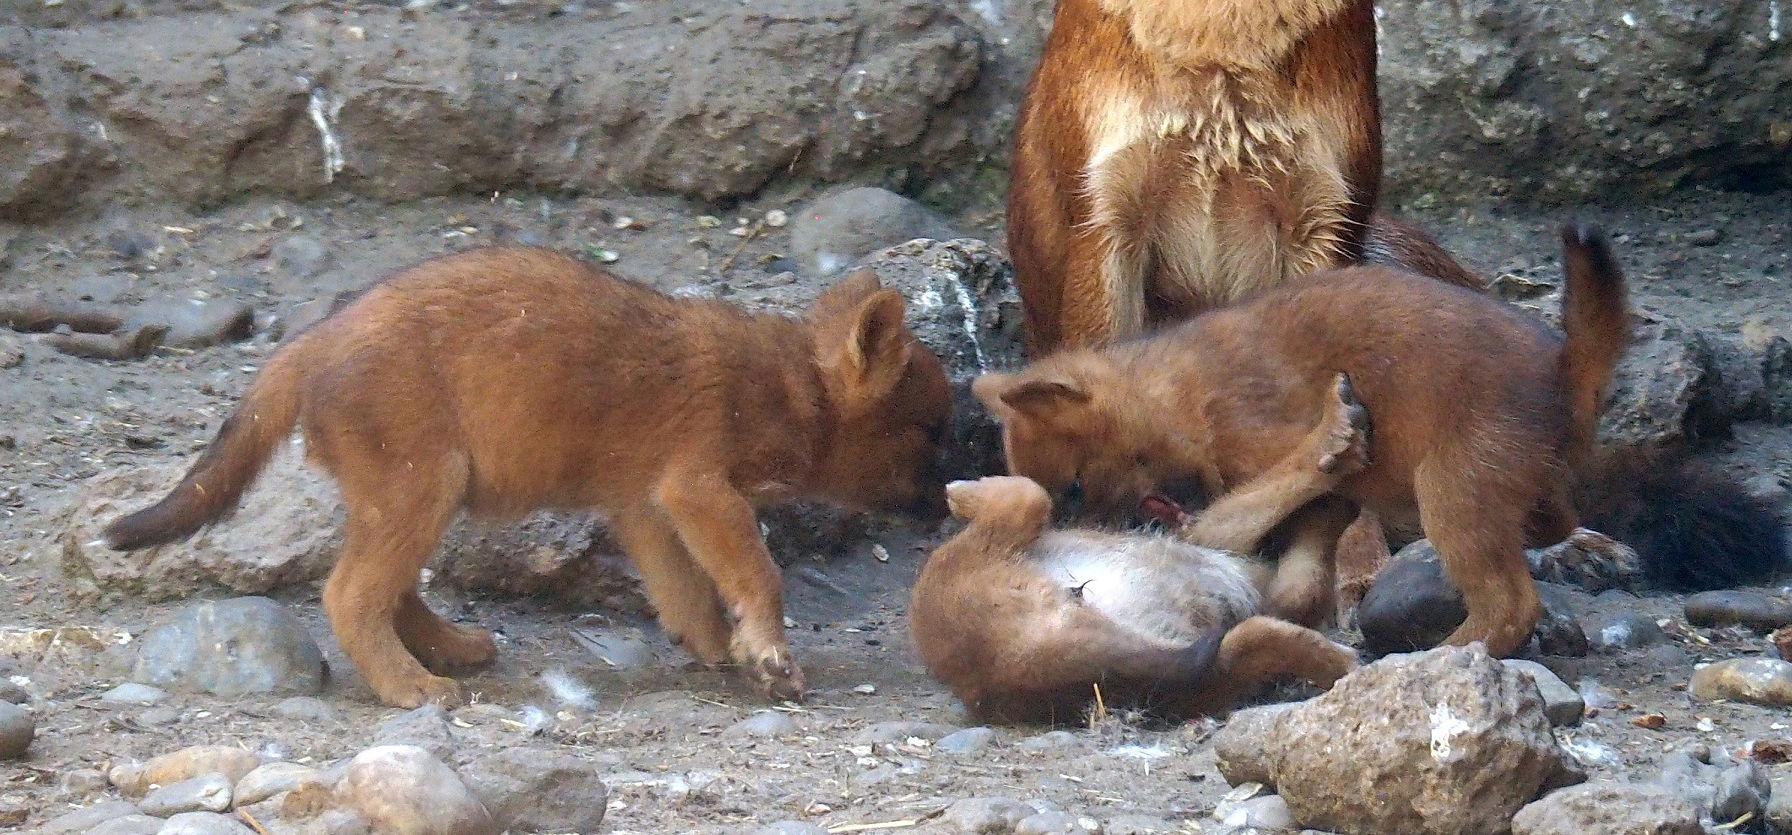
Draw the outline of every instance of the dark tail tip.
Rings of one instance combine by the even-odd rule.
[[[1585,259],[1587,265],[1601,275],[1612,275],[1618,273],[1619,267],[1608,235],[1596,224],[1581,222],[1571,222],[1562,225],[1560,229],[1564,248],[1569,255]]]
[[[132,551],[164,544],[182,539],[197,531],[202,525],[183,524],[179,513],[167,506],[169,502],[165,501],[114,520],[104,528],[103,537],[107,547],[117,551]]]

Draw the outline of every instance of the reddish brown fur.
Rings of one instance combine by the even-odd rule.
[[[1197,475],[1213,496],[1262,472],[1299,442],[1334,373],[1347,372],[1375,419],[1368,469],[1341,484],[1340,493],[1398,522],[1416,516],[1466,599],[1469,617],[1449,640],[1457,645],[1480,639],[1495,654],[1509,654],[1529,636],[1541,610],[1522,554],[1527,528],[1539,542],[1560,542],[1576,525],[1566,474],[1586,453],[1597,401],[1627,336],[1625,290],[1603,237],[1591,229],[1564,229],[1568,274],[1564,341],[1518,310],[1478,294],[1384,267],[1356,267],[1313,276],[1150,338],[1109,348],[1060,353],[1014,375],[992,374],[979,379],[973,389],[1002,418],[1010,468],[1055,490],[1079,479],[1090,499],[1128,504],[1166,479]]]
[[[393,276],[276,352],[190,473],[162,503],[112,523],[107,535],[115,547],[136,548],[177,539],[228,513],[276,445],[298,424],[305,434],[309,458],[336,477],[349,510],[344,549],[325,589],[324,603],[343,649],[382,700],[399,706],[458,700],[457,685],[428,671],[488,661],[496,651],[488,633],[450,623],[429,610],[416,592],[417,574],[460,509],[504,518],[542,507],[602,509],[639,572],[668,632],[704,663],[740,662],[772,696],[797,698],[805,685],[783,633],[780,574],[759,533],[755,505],[804,495],[858,507],[932,509],[940,492],[933,466],[950,400],[943,368],[904,326],[904,300],[863,270],[822,295],[805,319],[746,313],[718,301],[673,299],[564,255],[536,249],[494,247],[437,259]]]
[[[1366,0],[1060,0],[1052,31],[1019,113],[1008,215],[1009,244],[1026,315],[1029,346],[1037,357],[1062,347],[1096,347],[1246,296],[1307,272],[1354,262],[1369,254],[1468,287],[1481,284],[1418,228],[1388,217],[1371,218],[1377,199],[1381,166],[1373,10]]]
[[[1382,152],[1376,83],[1376,39],[1371,0],[1060,0],[1047,44],[1017,120],[1008,212],[1008,237],[1024,311],[1029,349],[1036,358],[1065,347],[1098,347],[1260,292],[1296,275],[1358,261],[1395,265],[1478,291],[1484,284],[1415,225],[1373,211],[1378,200]],[[1340,553],[1351,588],[1372,575],[1389,553],[1378,518],[1365,512]]]

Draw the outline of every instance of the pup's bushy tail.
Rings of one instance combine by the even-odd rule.
[[[1585,526],[1618,539],[1637,550],[1647,583],[1656,588],[1679,591],[1700,591],[1768,583],[1792,567],[1787,546],[1785,516],[1771,503],[1750,494],[1736,479],[1718,467],[1682,453],[1623,453],[1605,450],[1583,471],[1577,504]]]
[[[270,455],[291,432],[298,414],[298,387],[303,375],[302,339],[275,353],[251,384],[243,400],[221,426],[216,437],[173,491],[156,504],[111,522],[104,531],[107,544],[117,550],[135,550],[184,539],[234,510]]]
[[[1613,372],[1624,351],[1629,337],[1629,307],[1625,282],[1605,233],[1594,225],[1566,224],[1561,229],[1564,248],[1565,285],[1562,303],[1562,324],[1566,338],[1558,361],[1558,370],[1566,386],[1572,418],[1572,448],[1576,455],[1584,455],[1591,447],[1604,401],[1609,391]]]

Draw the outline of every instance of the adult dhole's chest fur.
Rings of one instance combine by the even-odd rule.
[[[1361,0],[1060,0],[1051,37],[1027,94],[1018,126],[1008,231],[1034,351],[1102,344],[1140,334],[1154,323],[1181,318],[1249,296],[1288,278],[1360,259],[1378,189],[1381,153],[1374,75],[1373,4]]]

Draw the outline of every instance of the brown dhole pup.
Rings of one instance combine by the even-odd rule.
[[[429,672],[489,661],[496,651],[489,633],[448,622],[428,609],[415,588],[420,570],[461,508],[482,516],[515,516],[540,507],[600,509],[641,574],[665,630],[703,663],[737,662],[774,698],[798,698],[806,685],[784,636],[780,576],[757,527],[755,505],[799,495],[880,510],[944,511],[935,459],[950,407],[947,379],[939,362],[906,328],[904,299],[869,271],[856,272],[822,295],[803,319],[746,313],[719,301],[675,299],[550,250],[493,247],[447,256],[395,274],[275,352],[186,478],[161,503],[113,522],[106,533],[113,548],[134,549],[177,540],[230,513],[266,459],[298,423],[311,460],[335,476],[349,511],[343,551],[325,587],[324,604],[342,648],[384,703],[405,707],[459,699],[456,682]]]
[[[1336,492],[1399,522],[1415,518],[1438,549],[1451,578],[1464,595],[1468,616],[1447,642],[1484,641],[1490,653],[1509,655],[1530,635],[1541,609],[1523,552],[1528,532],[1537,543],[1558,543],[1578,526],[1570,494],[1572,468],[1589,453],[1597,416],[1629,331],[1625,285],[1603,234],[1588,227],[1565,227],[1566,283],[1563,301],[1564,340],[1529,314],[1477,293],[1386,267],[1355,267],[1318,274],[1139,341],[1052,356],[1017,374],[985,374],[972,389],[1002,419],[1009,467],[1055,491],[1079,479],[1090,500],[1133,504],[1167,478],[1198,477],[1211,496],[1248,481],[1282,458],[1308,433],[1303,417],[1316,411],[1337,372],[1347,373],[1375,421],[1367,468],[1341,481]],[[1329,592],[1316,582],[1309,590],[1315,599]],[[1304,557],[1296,568],[1323,558]]]
[[[1320,497],[1366,463],[1365,414],[1342,386],[1318,425],[1286,459],[1185,523],[1173,506],[1151,508],[1179,524],[1181,537],[1121,534],[1094,530],[1046,530],[1053,506],[1043,487],[1025,477],[995,477],[947,485],[948,504],[969,525],[930,556],[912,593],[909,628],[930,674],[949,685],[970,711],[986,722],[1061,722],[1078,720],[1098,692],[1106,705],[1138,708],[1174,719],[1223,712],[1273,678],[1289,674],[1326,687],[1356,665],[1355,653],[1304,627],[1258,614],[1267,567],[1234,553],[1256,551],[1282,520]],[[1331,513],[1335,523],[1348,522],[1348,514]]]
[[[1008,215],[1009,242],[1034,357],[1064,347],[1097,347],[1265,290],[1289,278],[1370,258],[1478,289],[1481,284],[1417,227],[1372,214],[1378,199],[1382,154],[1376,82],[1376,39],[1372,0],[1059,0],[1050,35],[1018,118]]]

